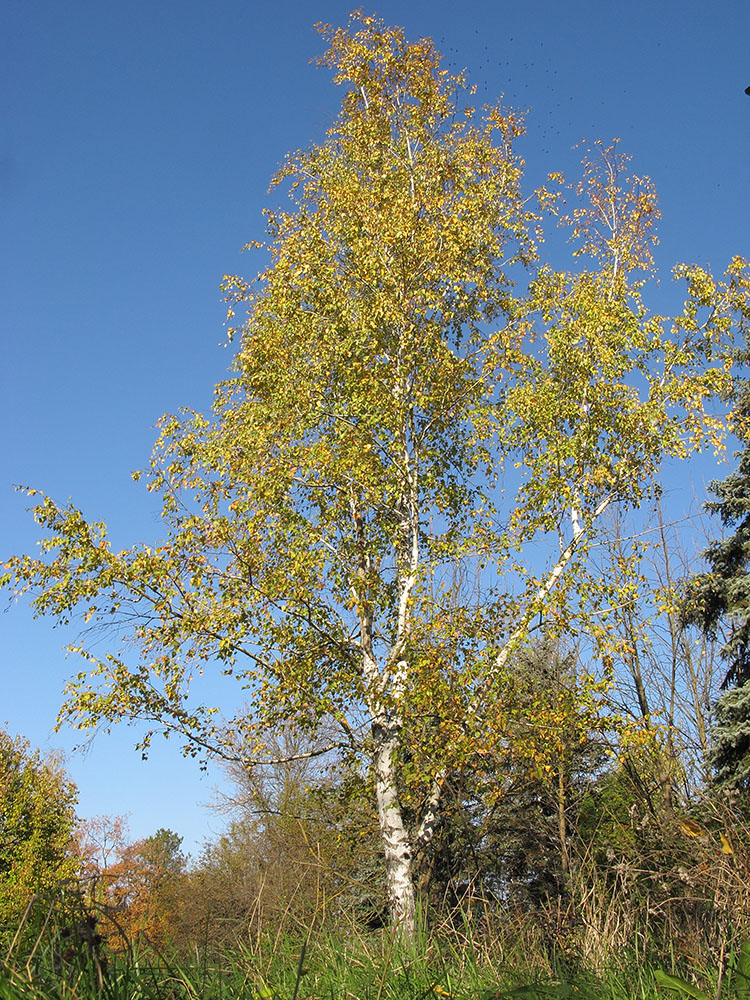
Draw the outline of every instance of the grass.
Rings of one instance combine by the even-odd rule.
[[[4,929],[5,946],[0,952],[0,1000],[680,1000],[672,990],[658,986],[684,975],[689,997],[695,998],[697,985],[707,990],[700,1000],[717,996],[722,979],[715,969],[681,968],[671,960],[660,963],[669,976],[649,967],[642,954],[611,948],[594,975],[569,955],[548,953],[538,927],[528,921],[497,923],[493,934],[460,909],[453,921],[420,933],[414,945],[406,947],[391,931],[366,932],[354,921],[335,926],[296,926],[291,919],[209,955],[197,948],[192,956],[168,957],[151,948],[98,956],[96,926],[74,898],[63,909],[37,898],[17,927]],[[744,993],[730,996],[722,989],[722,1000],[748,1000]],[[750,949],[747,945],[746,963],[750,982]],[[735,979],[729,962],[727,986]],[[70,926],[80,929],[72,937]]]
[[[542,958],[525,955],[494,942],[480,942],[464,934],[422,936],[415,947],[406,949],[390,933],[364,934],[353,927],[333,933],[318,930],[307,940],[298,933],[281,937],[269,935],[251,945],[240,945],[207,961],[196,954],[194,960],[166,960],[150,954],[110,957],[104,975],[89,961],[73,962],[60,968],[52,936],[35,941],[32,954],[14,948],[0,965],[0,1000],[272,1000],[497,1000],[658,1000],[669,1000],[669,995],[657,988],[653,972],[640,966],[604,970],[599,976],[553,970]]]

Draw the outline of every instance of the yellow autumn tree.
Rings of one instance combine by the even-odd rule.
[[[345,28],[320,27],[328,47],[321,61],[342,91],[341,109],[321,143],[289,156],[273,183],[286,205],[268,212],[267,266],[253,282],[230,276],[224,281],[238,352],[209,417],[190,411],[164,417],[147,476],[149,489],[161,499],[165,538],[159,545],[112,551],[103,525],[43,496],[34,514],[47,533],[42,555],[10,558],[5,581],[33,595],[35,611],[66,622],[76,614],[110,632],[111,648],[74,642],[86,665],[69,686],[61,719],[82,727],[105,727],[123,718],[142,722],[144,753],[155,733],[178,736],[187,752],[237,761],[249,769],[273,764],[265,734],[284,725],[336,733],[322,752],[369,766],[377,807],[392,916],[409,937],[415,930],[414,853],[427,848],[439,821],[442,790],[451,770],[467,766],[503,715],[503,672],[541,615],[551,634],[594,626],[602,597],[587,569],[587,553],[608,508],[635,509],[647,494],[664,457],[684,457],[721,432],[705,404],[727,385],[726,340],[749,319],[747,266],[737,258],[722,281],[693,266],[677,271],[687,293],[684,309],[671,319],[650,313],[643,299],[658,208],[649,181],[629,175],[617,148],[599,149],[587,162],[571,221],[575,246],[570,270],[558,270],[540,257],[543,213],[556,210],[558,176],[529,201],[514,143],[524,127],[518,115],[498,105],[476,112],[465,76],[447,73],[430,39],[410,42],[401,30],[357,12]],[[238,686],[237,711],[228,715],[191,696],[191,679],[206,670]]]

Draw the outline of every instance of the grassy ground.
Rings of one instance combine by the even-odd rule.
[[[307,941],[291,936],[261,941],[220,956],[216,960],[168,961],[147,955],[110,958],[103,973],[91,961],[73,960],[62,964],[52,942],[40,941],[31,958],[9,953],[0,967],[0,1000],[216,1000],[447,1000],[513,1000],[658,1000],[675,1000],[673,995],[657,988],[652,971],[634,962],[628,965],[622,958],[596,975],[551,968],[546,960],[516,951],[482,946],[464,937],[424,940],[413,950],[402,949],[391,935],[365,937],[355,932],[328,937],[321,931]]]

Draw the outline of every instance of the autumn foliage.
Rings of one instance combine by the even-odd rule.
[[[0,923],[1,933],[12,938],[25,911],[36,895],[43,899],[61,885],[75,880],[79,870],[79,861],[70,847],[76,818],[77,790],[65,773],[59,760],[52,756],[45,758],[22,738],[12,736],[0,729]]]
[[[143,754],[157,733],[178,739],[187,753],[257,772],[300,759],[270,751],[273,736],[289,728],[316,747],[302,756],[334,758],[376,813],[391,920],[413,940],[420,875],[429,869],[435,838],[472,798],[482,824],[523,776],[553,808],[562,874],[573,877],[570,832],[583,797],[575,787],[581,746],[595,743],[626,760],[639,750],[660,760],[661,736],[648,711],[635,718],[611,709],[608,692],[638,645],[611,624],[635,601],[638,557],[621,573],[602,573],[597,551],[614,544],[613,517],[637,520],[659,492],[662,467],[722,441],[726,428],[714,404],[731,385],[730,341],[749,326],[748,264],[735,257],[721,279],[692,264],[674,268],[681,301],[670,317],[649,306],[659,210],[651,181],[634,173],[616,143],[587,151],[580,182],[567,189],[556,171],[538,191],[524,191],[521,116],[500,104],[476,110],[465,74],[449,74],[430,39],[410,42],[401,30],[358,12],[345,28],[320,27],[327,48],[320,61],[341,91],[341,108],[321,142],[287,157],[271,185],[282,205],[267,212],[261,271],[253,281],[228,275],[223,283],[238,353],[208,416],[188,410],[163,418],[145,480],[162,507],[163,541],[115,551],[103,525],[44,495],[35,500],[34,515],[45,533],[41,554],[10,557],[4,581],[56,622],[85,621],[97,630],[70,645],[84,665],[69,683],[60,719],[84,729],[105,728],[124,718],[140,723]],[[131,932],[166,942],[177,847],[161,834],[123,854],[104,893],[127,915]],[[556,680],[537,695],[517,677],[541,647],[556,665]],[[545,230],[563,220],[572,240],[567,262],[545,255]],[[205,671],[235,690],[211,703],[194,697],[194,678]],[[670,799],[672,745],[659,779]],[[576,645],[580,653],[563,670],[561,663]]]
[[[182,838],[169,830],[161,829],[149,837],[133,842],[127,836],[127,825],[123,817],[100,816],[80,824],[77,831],[78,849],[84,860],[82,882],[89,905],[98,918],[100,927],[110,949],[117,952],[150,949],[165,951],[173,944],[179,932],[179,901],[180,879],[185,871],[187,860],[180,850]]]

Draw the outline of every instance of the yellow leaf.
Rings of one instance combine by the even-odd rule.
[[[687,817],[679,818],[679,825],[681,830],[684,835],[692,838],[703,837],[707,836],[707,831],[695,821]]]

